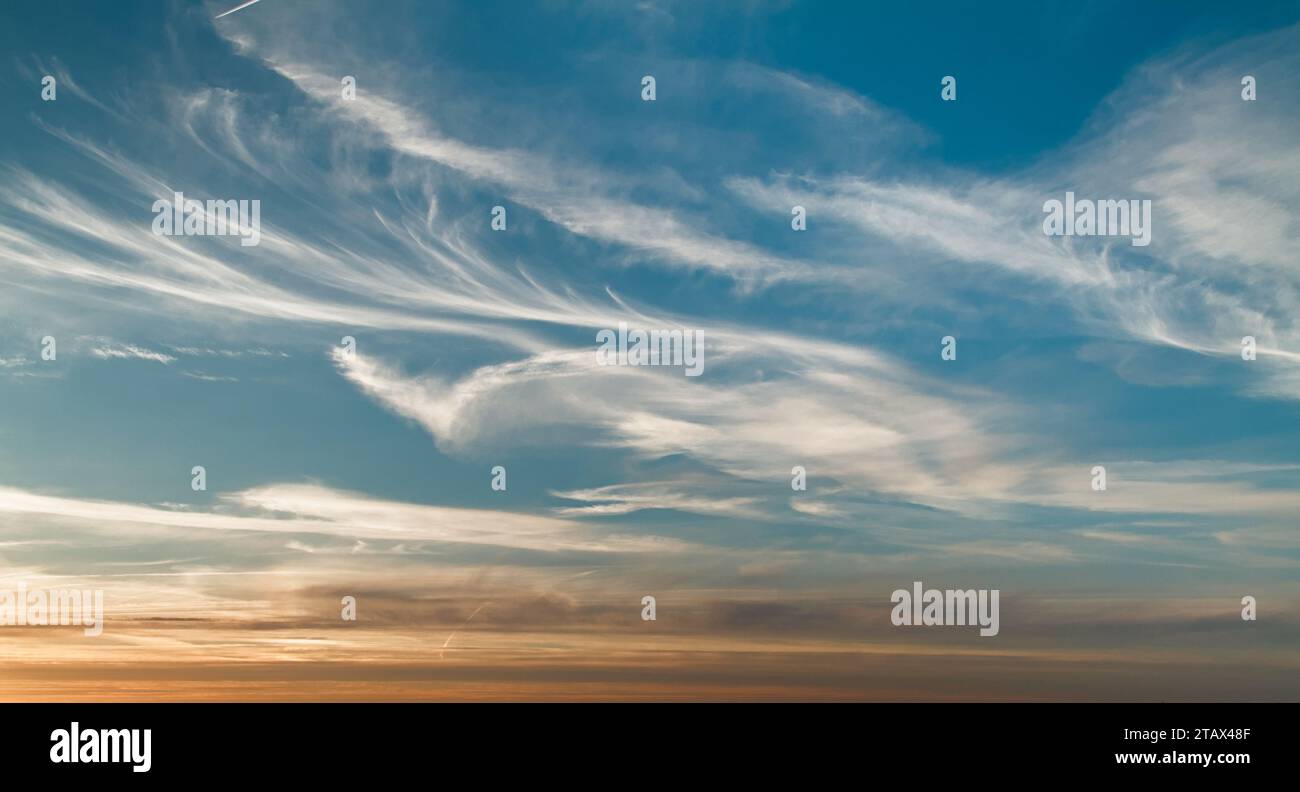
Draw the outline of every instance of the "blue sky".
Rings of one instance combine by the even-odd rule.
[[[167,602],[226,621],[274,592],[377,591],[411,602],[446,596],[464,617],[486,601],[638,602],[643,590],[679,597],[682,610],[723,601],[871,603],[915,579],[1001,589],[1030,625],[1069,623],[1062,597],[1105,622],[1115,596],[1150,624],[1236,618],[1240,595],[1259,594],[1294,614],[1300,496],[1300,273],[1296,265],[1300,31],[1294,3],[1015,4],[893,8],[829,3],[383,3],[263,1],[217,21],[221,3],[42,4],[3,11],[0,98],[0,526],[9,574],[117,581],[133,615],[167,613]],[[596,366],[594,335],[621,322],[704,332],[706,373]],[[176,189],[191,197],[260,199],[263,242],[152,235],[150,206]],[[1042,234],[1042,203],[1065,194],[1152,200],[1153,243]],[[1297,635],[1294,615],[1262,627],[1242,651],[1287,645]],[[1240,78],[1257,77],[1259,100],[1242,102]],[[58,78],[58,100],[41,101],[41,76]],[[793,465],[808,468],[807,492],[790,490]],[[489,488],[493,465],[508,468],[507,492]],[[206,466],[208,491],[190,489],[191,466]],[[1092,466],[1107,466],[1108,491],[1091,490]],[[807,207],[808,231],[790,229],[793,205]],[[1258,338],[1258,360],[1240,359],[1242,336]],[[939,100],[944,75],[957,77],[957,101]],[[492,206],[507,207],[507,231],[489,228]],[[657,100],[641,101],[641,76],[656,77]],[[40,360],[42,337],[57,338],[58,360]],[[939,359],[945,335],[958,338],[957,360]],[[356,76],[357,100],[340,98],[342,76]],[[343,335],[358,339],[355,359],[337,353]],[[853,622],[832,629],[837,640],[854,642]],[[1189,626],[1188,647],[1209,640]]]

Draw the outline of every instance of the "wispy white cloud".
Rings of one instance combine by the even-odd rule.
[[[620,484],[588,489],[552,492],[554,496],[568,500],[584,502],[588,505],[556,508],[554,512],[566,516],[618,516],[649,509],[660,509],[699,514],[712,514],[761,519],[763,514],[756,506],[758,499],[745,497],[720,497],[699,491],[698,485],[680,481],[658,481],[632,484]]]
[[[534,154],[512,149],[496,149],[470,144],[440,133],[407,103],[369,87],[363,99],[347,101],[340,97],[338,80],[315,67],[260,48],[250,40],[231,33],[234,43],[344,118],[376,132],[395,152],[454,169],[468,177],[505,187],[511,199],[530,208],[574,234],[633,248],[674,264],[703,269],[718,270],[741,279],[815,278],[819,269],[808,262],[790,259],[752,244],[701,231],[670,209],[631,202],[609,192],[608,185],[622,181],[617,177],[574,162],[561,165]],[[838,95],[823,89],[823,101]],[[801,91],[814,91],[811,85],[801,83]]]
[[[90,339],[91,345],[88,351],[92,356],[102,359],[138,359],[161,363],[165,365],[174,362],[176,357],[129,343],[117,343],[107,339]]]
[[[1241,74],[1265,74],[1272,87],[1288,95],[1300,89],[1294,43],[1300,33],[1295,27],[1227,46],[1197,59],[1180,54],[1146,65],[1121,88],[1086,134],[1032,168],[994,179],[955,170],[913,180],[868,178],[857,175],[734,177],[727,188],[754,207],[803,204],[819,222],[835,224],[838,233],[858,231],[864,244],[888,244],[908,255],[898,257],[925,287],[910,290],[918,301],[937,301],[948,284],[966,286],[979,271],[1023,279],[1019,303],[1063,305],[1076,329],[1099,338],[1118,338],[1224,356],[1238,356],[1243,335],[1256,337],[1262,364],[1255,376],[1241,378],[1243,392],[1300,397],[1294,386],[1300,361],[1300,279],[1291,264],[1300,233],[1290,208],[1300,204],[1300,163],[1288,104],[1239,101]],[[1152,199],[1153,245],[1135,254],[1124,240],[1046,237],[1041,230],[1043,201],[1069,190],[1085,195]]]
[[[222,532],[241,531],[326,535],[353,539],[416,541],[504,547],[547,552],[678,552],[687,546],[680,541],[652,536],[622,536],[598,533],[581,524],[557,518],[496,510],[446,507],[391,501],[314,485],[272,485],[237,492],[221,498],[227,508],[212,511],[174,510],[128,503],[45,495],[14,488],[0,488],[0,513],[36,515],[110,527],[117,533],[128,527],[147,533],[179,529]]]

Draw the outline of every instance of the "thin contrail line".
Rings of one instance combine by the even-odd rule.
[[[259,2],[259,0],[248,0],[239,5],[216,16],[215,19],[219,19],[247,7]]]
[[[492,603],[490,601],[484,603],[477,608],[471,614],[461,626],[451,633],[445,641],[440,651],[440,659],[445,659],[445,650],[459,631],[469,624],[479,611]],[[580,573],[573,577],[581,577],[599,571],[593,569]],[[503,551],[503,554],[507,551]]]
[[[449,635],[440,651],[440,659],[443,659],[443,657],[445,650],[459,630],[464,628],[484,606],[491,603],[484,603],[478,607],[460,627]]]

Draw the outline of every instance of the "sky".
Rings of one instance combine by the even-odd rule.
[[[1300,10],[1292,3],[947,3],[897,7],[830,2],[259,2],[216,20],[234,2],[48,2],[0,9],[0,589],[99,588],[106,602],[102,636],[71,627],[0,626],[1,699],[484,700],[1300,700],[1300,223]],[[913,585],[1001,591],[1001,632],[893,626],[890,593]],[[1150,200],[1151,239],[1045,235],[1043,203],[1065,197]],[[155,235],[153,205],[172,196],[260,201],[260,239]],[[704,368],[601,366],[596,334],[623,324],[700,333]],[[1242,76],[1255,77],[1258,98],[1243,101]],[[1257,599],[1258,619],[1241,618],[1244,596]],[[341,618],[342,598],[356,598],[356,620]]]

